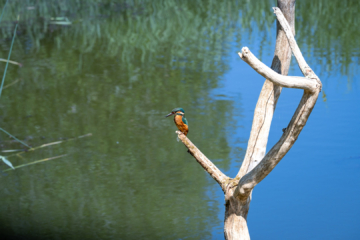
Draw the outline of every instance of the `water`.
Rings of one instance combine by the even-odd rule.
[[[19,12],[22,16],[11,59],[22,63],[23,67],[9,66],[5,85],[20,80],[4,90],[0,100],[1,127],[33,146],[93,133],[92,136],[65,142],[23,154],[23,158],[9,157],[14,166],[67,153],[65,157],[1,173],[0,233],[5,237],[16,239],[223,239],[224,198],[221,190],[177,141],[173,120],[163,117],[175,107],[184,107],[190,128],[189,137],[221,170],[231,177],[235,176],[244,157],[255,105],[264,80],[241,60],[236,53],[243,46],[248,46],[254,54],[270,66],[275,42],[275,19],[269,7],[276,5],[271,1],[253,4],[242,1],[223,4],[214,1],[202,2],[159,1],[155,3],[115,3],[108,1],[99,4],[95,1],[64,1],[59,4],[55,1],[39,4],[28,1],[26,6],[18,1],[10,1],[1,26],[0,54],[5,59],[9,50],[15,17]],[[297,2],[297,38],[306,60],[323,81],[323,90],[306,126],[292,149],[270,175],[255,188],[248,218],[251,239],[358,239],[360,235],[357,204],[360,200],[359,184],[360,154],[357,137],[360,129],[357,123],[360,116],[359,98],[359,49],[355,40],[360,32],[355,28],[343,28],[343,24],[356,25],[360,20],[357,15],[359,3],[335,1],[330,4],[321,0],[308,11],[311,1]],[[301,98],[301,90],[284,89],[278,103],[270,134],[268,149],[278,140]],[[0,137],[1,149],[18,149],[23,147],[2,133]],[[55,16],[67,17],[72,25],[52,25],[50,18]],[[294,60],[289,74],[302,76]],[[4,164],[0,164],[2,171],[8,167]]]

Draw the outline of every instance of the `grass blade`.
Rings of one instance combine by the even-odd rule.
[[[0,98],[1,96],[2,91],[5,78],[9,62],[12,50],[13,44],[14,44],[14,40],[16,35],[16,31],[18,26],[18,23],[17,23],[14,31],[14,35],[12,41],[9,53],[7,62],[6,63],[5,70],[4,72],[2,81],[0,89]]]
[[[25,151],[22,149],[10,149],[8,150],[3,150],[0,152],[8,153],[21,151]]]
[[[7,0],[2,10],[2,13],[0,17],[0,22],[1,22],[5,8],[8,2],[8,0]]]
[[[52,143],[43,144],[39,146],[28,149],[28,151],[26,152],[34,151],[41,148],[50,146],[66,142],[82,138],[92,136],[92,133],[90,133],[76,137],[61,141],[51,142]],[[13,154],[7,156],[5,157],[9,158],[13,156],[16,156],[21,157],[19,156],[25,152],[23,150],[22,152]],[[1,127],[0,129],[1,131]]]
[[[0,128],[0,130],[4,132],[13,138],[17,141],[24,145],[30,149],[31,149],[31,147],[25,143],[18,139],[17,138],[6,131],[4,129]]]
[[[58,144],[62,143],[64,141],[56,141],[58,142],[53,142],[41,145],[39,148],[45,147]]]
[[[13,85],[22,80],[23,79],[18,79],[4,86],[3,89],[5,89]]]
[[[15,61],[3,59],[1,57],[0,60],[2,62],[8,62],[12,64],[17,65],[21,67],[22,67],[22,64]]]
[[[15,169],[10,161],[7,160],[4,156],[0,156],[0,157],[4,163],[11,167],[12,168],[9,168],[14,170]]]
[[[52,160],[66,156],[68,155],[66,154],[62,155],[61,155],[53,157],[43,159],[35,161],[25,164],[20,165],[10,168],[3,170],[3,172],[10,171],[8,170],[13,170],[23,167],[39,163],[47,161]]]

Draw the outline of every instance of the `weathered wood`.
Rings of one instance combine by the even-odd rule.
[[[247,201],[251,192],[253,188],[269,174],[275,167],[290,149],[293,145],[297,139],[301,131],[305,125],[310,114],[315,105],[316,101],[318,97],[319,91],[312,93],[308,91],[304,91],[303,96],[297,109],[288,126],[280,139],[274,146],[259,163],[256,167],[242,178],[241,179],[234,193],[234,197],[238,197],[241,202]]]
[[[246,213],[245,217],[238,215],[236,208],[238,208],[238,204],[236,204],[236,200],[232,200],[234,196],[234,191],[238,182],[243,176],[254,168],[265,155],[271,123],[276,106],[278,100],[282,89],[282,87],[273,83],[266,79],[262,89],[254,112],[254,116],[246,153],[240,169],[232,184],[229,184],[226,196],[228,202],[232,207],[229,208],[230,210],[226,209],[224,230],[226,240],[238,239],[232,237],[234,231],[243,236],[243,239],[250,239],[249,233],[247,228],[246,219]],[[277,34],[275,52],[271,67],[274,71],[282,75],[287,75],[291,60],[291,52],[285,32],[283,31],[279,22],[277,22]],[[295,35],[295,0],[278,0],[277,3],[278,7],[283,11],[293,31]],[[249,205],[252,197],[249,197],[240,204],[242,211],[247,213]],[[246,226],[246,228],[242,227],[236,230],[235,225]],[[232,221],[226,221],[229,216]],[[233,208],[233,212],[228,212]]]
[[[300,49],[297,44],[293,33],[291,28],[289,24],[286,20],[283,14],[279,8],[275,7],[274,8],[273,7],[275,15],[276,14],[278,21],[283,27],[283,29],[287,37],[288,42],[293,54],[295,57],[298,63],[299,67],[303,74],[306,78],[315,79],[318,84],[320,85],[316,86],[321,88],[321,82],[318,77],[313,71],[307,64],[302,54]]]
[[[225,207],[225,212],[224,231],[225,239],[238,240],[250,240],[250,235],[248,230],[247,221],[247,216],[251,199],[250,198],[245,202],[241,202],[236,198],[231,197],[230,199],[226,200]]]
[[[258,164],[240,180],[233,197],[237,197],[244,203],[250,196],[252,189],[269,174],[290,149],[297,139],[301,131],[305,125],[311,112],[315,105],[318,95],[321,90],[322,85],[320,80],[313,71],[307,64],[297,44],[288,24],[283,16],[280,9],[274,8],[276,14],[285,32],[294,55],[305,77],[306,78],[298,78],[298,85],[302,85],[301,88],[305,89],[303,96],[296,111],[291,120],[282,137]],[[242,50],[244,50],[240,57],[249,64],[253,62],[248,59],[243,57],[244,53],[251,57],[247,48]],[[255,70],[261,71],[258,69],[265,66],[262,65],[253,64]],[[270,79],[278,84],[281,78],[273,79],[273,75]],[[308,89],[310,81],[312,83],[310,89]]]
[[[225,200],[226,204],[224,229],[225,239],[230,240],[249,240],[250,237],[247,225],[247,216],[251,200],[251,194],[254,187],[268,175],[292,147],[306,123],[316,102],[319,93],[321,89],[321,83],[319,79],[306,63],[296,43],[294,36],[294,20],[295,0],[278,0],[278,8],[273,8],[278,19],[277,30],[277,40],[275,54],[271,69],[261,62],[252,54],[248,48],[243,48],[239,56],[260,74],[267,78],[264,84],[257,104],[255,109],[254,118],[247,150],[245,158],[241,167],[236,177],[232,179],[223,174],[185,135],[177,131],[178,136],[201,166],[218,182],[225,194]],[[280,139],[269,152],[265,155],[269,132],[272,118],[279,95],[282,87],[296,88],[304,89],[304,94],[288,126]],[[291,58],[291,48],[305,77],[286,77],[289,67]],[[281,12],[285,11],[285,17]]]
[[[318,83],[315,79],[303,77],[286,76],[278,74],[275,71],[268,67],[253,55],[247,47],[244,47],[241,52],[238,53],[241,59],[247,63],[256,71],[261,75],[265,77],[265,78],[273,83],[278,85],[282,87],[302,89],[310,91],[316,91],[317,87],[318,87]]]
[[[269,133],[272,120],[276,105],[282,89],[282,87],[274,84],[270,81],[266,80],[261,91],[254,113],[254,116],[252,126],[246,152],[242,165],[235,179],[239,179],[254,168],[261,159],[265,156]],[[274,71],[282,75],[287,75],[291,60],[291,52],[286,35],[278,21],[277,24],[277,36],[274,56],[271,67]],[[295,34],[295,0],[278,0],[277,5],[285,15],[287,21],[291,27],[293,34]]]
[[[219,183],[219,184],[225,193],[225,187],[227,182],[230,178],[228,177],[217,168],[200,150],[180,131],[176,131],[180,140],[184,143],[184,145],[188,148],[189,152],[204,169],[206,171],[207,171],[214,180]]]

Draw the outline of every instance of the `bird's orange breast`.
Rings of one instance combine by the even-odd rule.
[[[180,131],[186,135],[188,134],[188,126],[182,121],[182,117],[181,115],[177,115],[174,117],[174,121],[177,127]]]

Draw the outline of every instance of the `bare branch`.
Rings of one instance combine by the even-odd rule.
[[[247,47],[243,47],[241,52],[238,53],[241,59],[247,63],[256,71],[261,75],[275,84],[282,86],[282,87],[303,89],[310,91],[315,91],[317,88],[317,84],[316,80],[311,79],[302,77],[294,77],[286,76],[276,73],[275,71],[268,67],[253,55]]]
[[[203,153],[180,131],[176,131],[176,134],[177,132],[179,138],[189,150],[190,153],[202,167],[203,167],[205,171],[207,171],[214,180],[217,181],[225,193],[226,182],[227,183],[230,179],[230,178],[220,171]]]
[[[293,145],[297,139],[301,131],[305,125],[312,110],[315,105],[319,92],[312,93],[305,91],[297,109],[283,135],[280,139],[274,146],[265,156],[255,168],[244,176],[239,182],[238,186],[235,191],[234,196],[239,196],[242,201],[247,199],[252,189],[270,173],[290,149]]]
[[[238,180],[253,169],[257,164],[259,159],[261,159],[265,156],[271,123],[276,106],[278,100],[282,90],[281,86],[274,84],[270,80],[265,80],[264,84],[261,90],[259,98],[255,108],[252,126],[245,156],[243,162],[235,179]],[[292,53],[285,33],[281,27],[280,23],[277,20],[277,33],[274,57],[271,65],[271,69],[280,74],[286,76],[288,72],[291,60]],[[278,7],[284,12],[286,20],[290,23],[294,36],[295,34],[295,0],[278,0],[277,3]]]
[[[274,12],[286,35],[293,54],[295,57],[301,70],[305,77],[310,78],[316,79],[316,80],[320,85],[321,83],[318,77],[307,64],[297,44],[293,34],[289,25],[280,9],[276,7],[273,7],[274,11]]]
[[[280,139],[258,164],[249,172],[245,176],[241,178],[237,187],[234,193],[234,197],[238,197],[242,201],[246,201],[250,195],[253,188],[269,174],[291,148],[297,139],[301,131],[305,125],[315,104],[321,89],[321,81],[306,63],[294,38],[289,25],[279,9],[278,8],[274,8],[276,14],[281,25],[286,33],[289,44],[298,62],[300,68],[307,79],[314,85],[311,89],[307,88],[303,88],[305,91],[297,109],[283,135]],[[252,62],[256,71],[262,75],[265,74],[265,70],[261,70],[265,65],[261,63]],[[247,48],[243,48],[243,53],[238,55],[243,59],[252,59],[252,55]],[[278,79],[273,79],[276,84],[280,77],[271,73],[273,77]],[[302,78],[296,78],[301,80],[303,85],[305,81]]]

